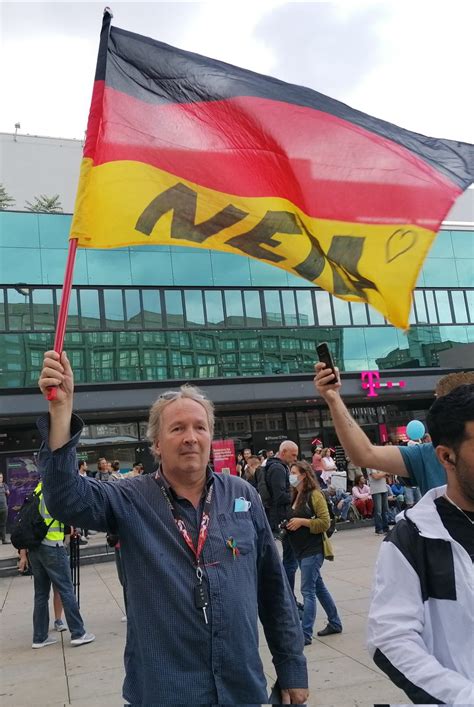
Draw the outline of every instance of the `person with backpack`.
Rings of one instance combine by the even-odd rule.
[[[32,648],[39,649],[56,643],[58,639],[49,636],[49,600],[51,585],[55,585],[61,598],[68,627],[71,633],[71,646],[78,646],[95,641],[95,635],[86,631],[74,593],[71,577],[69,560],[63,543],[64,535],[64,524],[50,516],[43,497],[42,484],[40,480],[34,491],[33,496],[23,508],[11,536],[12,542],[20,551],[20,572],[26,567],[29,559],[34,579],[33,639]]]
[[[318,632],[317,636],[325,636],[342,632],[342,623],[335,604],[321,576],[321,570],[325,557],[329,556],[326,533],[330,526],[330,517],[327,502],[316,481],[311,466],[306,462],[300,461],[292,464],[290,471],[290,484],[292,488],[290,518],[286,524],[289,540],[301,571],[301,591],[304,601],[302,623],[305,645],[311,645],[316,614],[316,598],[320,602],[327,615],[328,621],[327,626]]]

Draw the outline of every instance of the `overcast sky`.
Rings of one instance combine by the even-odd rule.
[[[115,25],[196,52],[315,89],[370,114],[427,135],[474,142],[474,100],[472,58],[474,15],[474,3],[453,1],[437,4],[415,0],[411,2],[365,1],[288,3],[259,0],[234,2],[222,0],[218,2],[111,2]],[[2,109],[0,117],[0,132],[13,132],[15,123],[21,122],[20,132],[35,135],[82,138],[86,127],[104,2],[0,2],[0,9],[2,86]]]

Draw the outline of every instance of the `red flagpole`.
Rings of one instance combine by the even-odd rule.
[[[64,282],[62,290],[61,302],[59,311],[54,344],[54,349],[58,354],[62,353],[66,328],[70,299],[77,246],[77,239],[70,239],[68,254],[65,271]],[[56,399],[57,393],[56,387],[49,387],[46,397],[48,401],[52,401]]]

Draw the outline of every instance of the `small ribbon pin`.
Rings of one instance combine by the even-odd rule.
[[[231,537],[227,540],[226,545],[227,547],[232,550],[234,560],[240,553],[240,552],[233,537]]]

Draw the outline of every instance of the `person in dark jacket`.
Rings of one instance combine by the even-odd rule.
[[[267,460],[265,468],[265,477],[270,496],[270,504],[268,510],[268,518],[273,532],[278,537],[279,526],[283,521],[288,520],[291,507],[291,489],[289,481],[289,466],[296,461],[298,456],[298,446],[290,440],[285,440],[280,446],[277,456]],[[295,577],[298,566],[297,560],[287,536],[282,537],[283,557],[283,563],[292,591],[294,592]]]

